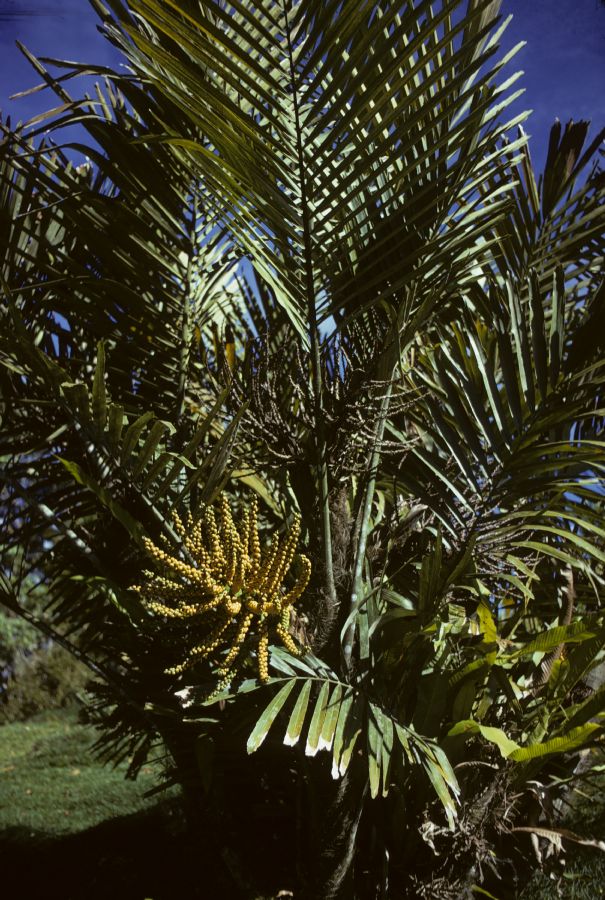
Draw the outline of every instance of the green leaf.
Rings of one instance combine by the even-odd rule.
[[[370,704],[368,711],[367,732],[366,736],[367,740],[368,768],[369,778],[370,794],[372,798],[377,798],[380,788],[380,782],[382,755],[382,741],[383,721],[384,717],[382,711],[373,704]]]
[[[471,533],[463,549],[463,551],[456,561],[446,579],[446,587],[457,586],[460,584],[461,580],[466,574],[471,566],[477,537],[475,533]]]
[[[565,723],[557,731],[564,731],[581,725],[592,719],[605,711],[605,685],[596,690],[584,701],[565,710],[566,718]]]
[[[572,729],[564,735],[554,737],[544,742],[522,747],[510,754],[509,758],[516,762],[525,762],[549,755],[567,753],[578,749],[586,744],[603,731],[603,725],[595,723],[587,723],[581,726]]]
[[[381,747],[382,755],[381,767],[382,775],[382,795],[386,797],[388,794],[390,786],[390,773],[393,749],[394,747],[394,727],[393,722],[390,716],[385,714],[383,718],[383,722],[382,743]]]
[[[105,349],[104,342],[100,341],[97,346],[97,360],[93,382],[92,395],[92,399],[91,403],[93,420],[97,426],[101,431],[105,428],[107,413],[107,405],[105,385]]]
[[[461,792],[457,779],[451,764],[444,750],[437,744],[432,743],[431,750],[436,762],[439,766],[443,778],[449,789],[455,798],[459,797]]]
[[[421,759],[422,764],[445,810],[450,830],[453,831],[455,827],[455,821],[457,816],[455,803],[442,772],[440,766],[423,753]]]
[[[435,544],[431,553],[427,554],[422,561],[419,584],[419,609],[425,618],[431,617],[438,596],[443,572],[442,565],[442,534],[438,530]]]
[[[120,504],[112,498],[108,490],[99,485],[91,476],[87,475],[77,463],[58,457],[60,462],[76,481],[86,487],[94,493],[105,507],[109,509],[112,514],[126,529],[137,542],[141,545],[144,531],[140,523]]]
[[[440,731],[448,702],[448,691],[449,683],[446,675],[438,671],[434,671],[423,675],[418,679],[417,698],[413,718],[414,728],[423,735],[436,736]]]
[[[199,499],[203,504],[210,501],[225,472],[231,451],[239,429],[242,417],[246,411],[247,403],[238,410],[227,428],[216,443],[204,464],[189,480],[185,489],[181,492],[181,496],[190,491],[193,486],[204,476],[204,485]],[[212,461],[212,467],[206,476],[205,471]]]
[[[303,727],[308,705],[308,701],[312,685],[312,680],[305,680],[303,684],[291,714],[284,740],[285,745],[293,746],[298,742]]]
[[[152,411],[146,411],[131,424],[126,431],[122,447],[121,456],[122,463],[127,463],[138,441],[143,430],[149,421],[154,417]]]
[[[248,754],[255,752],[261,745],[265,739],[272,725],[285,703],[295,685],[295,680],[293,679],[285,683],[275,697],[274,696],[259,718],[255,726],[248,739],[246,747]]]
[[[563,644],[574,643],[581,643],[595,636],[595,632],[588,630],[587,623],[580,620],[565,626],[557,626],[540,633],[532,640],[506,658],[512,659],[522,656],[530,655],[536,652],[547,653]]]
[[[479,734],[486,740],[498,747],[501,754],[504,758],[510,757],[513,752],[520,749],[518,744],[507,736],[503,730],[496,727],[482,725],[471,719],[467,719],[456,723],[448,732],[448,736],[453,736],[467,734]]]
[[[125,422],[124,409],[123,405],[111,403],[109,407],[108,416],[108,443],[110,451],[116,456],[118,451],[124,423]]]
[[[562,361],[565,336],[565,282],[563,270],[559,265],[553,275],[552,302],[550,322],[549,348],[550,352],[550,380],[552,388],[557,384]]]
[[[317,698],[309,729],[305,750],[305,755],[310,756],[314,756],[317,752],[320,746],[320,740],[325,718],[330,687],[327,681],[323,683]]]
[[[566,685],[569,690],[581,680],[593,666],[601,651],[605,646],[605,626],[600,624],[595,630],[595,636],[579,644],[573,645],[568,649],[567,656],[567,661],[570,665],[566,679]]]
[[[529,287],[530,311],[530,324],[532,337],[533,357],[537,379],[537,384],[542,398],[545,399],[548,391],[548,374],[547,363],[548,357],[544,325],[544,313],[538,278],[536,273],[534,269],[530,272]]]
[[[337,684],[334,688],[326,706],[326,712],[322,729],[318,745],[318,750],[331,750],[340,711],[342,691],[342,685]]]
[[[192,465],[190,462],[199,446],[213,426],[229,392],[229,386],[220,393],[212,407],[203,417],[201,425],[196,429],[195,433],[183,450],[181,454],[176,456],[174,463],[155,490],[154,499],[164,496],[176,479],[184,466]]]
[[[138,477],[151,457],[155,452],[166,431],[173,435],[175,431],[174,426],[168,422],[158,420],[154,422],[133,467],[132,474],[134,478]]]
[[[405,758],[407,759],[409,764],[414,764],[414,757],[411,750],[411,742],[413,739],[413,734],[410,730],[405,728],[395,721],[394,724],[396,733],[403,749]]]
[[[63,383],[61,387],[62,392],[70,408],[77,420],[88,424],[91,419],[88,388],[82,383]]]
[[[344,745],[345,728],[353,700],[353,689],[350,687],[346,687],[344,696],[340,704],[338,718],[333,742],[332,753],[333,758],[332,771],[332,778],[338,778],[340,774],[340,762]]]
[[[361,713],[362,699],[359,694],[354,694],[352,698],[353,702],[347,709],[342,740],[342,748],[338,764],[338,774],[342,777],[346,772],[351,760],[354,749],[358,739],[362,732],[362,718]],[[341,707],[341,715],[343,715],[343,710]],[[332,773],[334,777],[334,766]]]
[[[472,888],[473,893],[476,893],[486,897],[490,900],[500,900],[496,897],[483,888],[473,883]]]

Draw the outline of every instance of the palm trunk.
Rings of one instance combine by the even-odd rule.
[[[313,837],[309,845],[306,884],[302,894],[302,900],[351,900],[355,897],[355,858],[357,834],[367,788],[367,777],[363,766],[351,765],[345,776],[337,782],[312,784],[314,806],[308,816],[309,823],[314,830]]]

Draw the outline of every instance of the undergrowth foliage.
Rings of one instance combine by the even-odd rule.
[[[168,755],[167,783],[181,784],[192,833],[201,828],[218,858],[234,861],[275,841],[289,866],[298,897],[457,897],[515,887],[566,842],[591,839],[560,827],[571,788],[597,767],[605,720],[604,654],[603,393],[605,179],[599,159],[603,131],[588,140],[588,122],[553,125],[544,173],[534,172],[521,116],[506,120],[516,78],[506,68],[515,51],[501,53],[506,23],[495,0],[426,2],[157,0],[93,0],[107,38],[126,55],[126,71],[27,57],[60,104],[46,119],[15,128],[3,121],[0,150],[1,306],[0,348],[3,562],[0,600],[73,654],[91,670],[89,714],[101,728],[97,749],[109,761],[127,760],[133,777],[156,747]],[[64,124],[80,124],[89,161],[77,167],[51,137]],[[80,72],[98,75],[97,98],[74,98],[68,91]],[[26,585],[43,585],[48,609],[40,616],[28,606]],[[250,808],[269,812],[250,836]],[[229,866],[238,888],[247,889],[240,864]]]

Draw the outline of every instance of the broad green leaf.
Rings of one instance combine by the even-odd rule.
[[[413,735],[410,731],[402,726],[396,721],[394,723],[396,733],[403,749],[405,758],[407,759],[409,764],[414,764],[415,760],[411,748],[411,743]]]
[[[507,657],[511,659],[521,656],[531,655],[536,652],[547,653],[563,644],[572,643],[581,643],[595,636],[595,632],[589,629],[589,623],[580,620],[565,626],[556,626],[541,633],[518,650]]]
[[[298,741],[303,727],[307,710],[309,697],[312,685],[312,680],[305,680],[303,684],[291,714],[284,740],[284,744],[291,746],[295,745]]]
[[[476,660],[475,663],[480,663],[475,669],[467,673],[458,690],[452,703],[451,716],[454,721],[464,720],[472,713],[478,693],[480,684],[489,671],[490,665],[486,660]],[[468,669],[475,664],[471,663],[466,668]]]
[[[454,830],[457,816],[455,802],[451,794],[439,765],[426,755],[422,753],[421,762],[445,810],[450,830]]]
[[[457,722],[448,732],[448,736],[453,736],[465,734],[479,734],[486,740],[498,747],[501,754],[504,758],[508,758],[515,751],[520,749],[518,744],[507,736],[503,730],[496,727],[482,725],[470,719],[466,720]]]
[[[127,428],[122,446],[121,457],[122,463],[127,463],[132,452],[138,442],[144,428],[153,417],[152,411],[147,411],[140,416]]]
[[[394,750],[394,728],[392,719],[386,713],[383,718],[382,744],[381,745],[382,758],[381,762],[382,780],[382,795],[387,796],[389,791],[390,783],[390,776],[393,748]]]
[[[125,420],[123,405],[113,403],[109,405],[108,418],[108,443],[110,451],[117,456],[122,432]]]
[[[246,747],[248,754],[255,752],[261,745],[265,739],[272,725],[285,703],[295,685],[295,680],[293,679],[286,682],[275,696],[271,700],[259,718],[247,741]]]
[[[154,422],[146,438],[142,448],[138,455],[132,471],[133,478],[137,478],[143,470],[145,466],[156,450],[166,431],[173,435],[175,428],[171,423],[158,420]]]
[[[330,688],[330,684],[326,681],[322,685],[318,696],[316,702],[310,724],[305,749],[305,755],[310,756],[314,756],[320,748],[320,740],[327,708],[327,704]]]
[[[568,690],[575,685],[590,671],[605,645],[605,626],[599,623],[598,627],[593,626],[595,631],[595,637],[586,640],[579,644],[574,644],[569,647],[567,653],[567,660],[569,664],[569,668],[566,680]]]
[[[167,451],[162,451],[149,468],[141,485],[141,491],[146,492],[150,486],[167,467],[178,455]],[[193,467],[189,461],[180,458],[184,466]],[[153,499],[157,502],[161,498],[156,495]]]
[[[448,701],[448,694],[449,682],[447,676],[441,672],[435,671],[421,676],[418,682],[416,704],[413,717],[413,723],[416,730],[420,733],[431,737],[439,734]]]
[[[331,750],[340,711],[342,691],[342,686],[338,683],[334,688],[327,704],[324,722],[318,744],[318,750]]]
[[[380,709],[371,703],[368,710],[367,729],[367,742],[368,768],[370,793],[372,798],[377,797],[380,789],[380,782],[382,755],[382,741],[383,723],[384,715]]]
[[[347,711],[342,741],[342,750],[339,761],[338,772],[342,777],[346,772],[350,763],[355,746],[359,737],[362,733],[362,721],[361,712],[362,698],[354,693],[352,705]]]
[[[332,769],[332,778],[338,778],[340,774],[339,767],[344,744],[345,725],[346,725],[353,701],[353,689],[350,687],[346,687],[344,696],[340,704],[338,718],[333,742],[332,753],[333,758]]]
[[[445,752],[438,744],[431,744],[432,753],[439,767],[445,782],[455,798],[458,798],[460,794],[460,787],[450,761]]]
[[[571,730],[563,735],[554,737],[544,742],[522,747],[514,751],[509,755],[510,759],[516,762],[525,762],[553,754],[567,753],[582,747],[603,731],[603,725],[592,723],[586,723]]]

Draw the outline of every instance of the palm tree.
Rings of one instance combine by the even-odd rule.
[[[4,126],[0,174],[3,237],[1,338],[3,494],[7,558],[23,560],[21,573],[4,571],[4,604],[31,619],[20,584],[33,575],[47,583],[54,624],[38,623],[90,664],[104,750],[110,758],[129,755],[134,774],[159,737],[171,753],[175,778],[186,787],[190,814],[215,823],[217,847],[246,807],[237,773],[244,766],[252,785],[273,773],[275,806],[288,794],[278,778],[291,769],[302,796],[297,812],[314,836],[296,847],[308,897],[459,895],[490,874],[483,864],[530,839],[515,827],[536,827],[535,786],[550,794],[577,763],[573,752],[602,738],[603,689],[587,694],[588,673],[603,654],[602,385],[604,182],[595,157],[603,132],[586,147],[587,123],[553,126],[545,172],[535,176],[520,116],[501,119],[514,97],[497,2],[223,2],[219,0],[92,0],[108,37],[129,60],[127,73],[63,63],[58,77],[32,56],[31,62],[60,101],[50,116],[17,131]],[[91,160],[79,167],[41,133],[69,124],[86,128],[88,141],[70,143]],[[284,533],[255,576],[250,541],[255,519],[262,535]],[[96,98],[73,99],[68,78],[93,70],[101,80]],[[212,577],[222,584],[206,591],[188,620],[194,584]],[[311,575],[303,558],[288,572],[298,528]],[[212,542],[213,501],[219,503],[218,551]],[[245,761],[241,728],[248,726],[248,751],[264,750]],[[262,667],[271,638],[271,678]],[[211,783],[211,757],[222,778]]]

